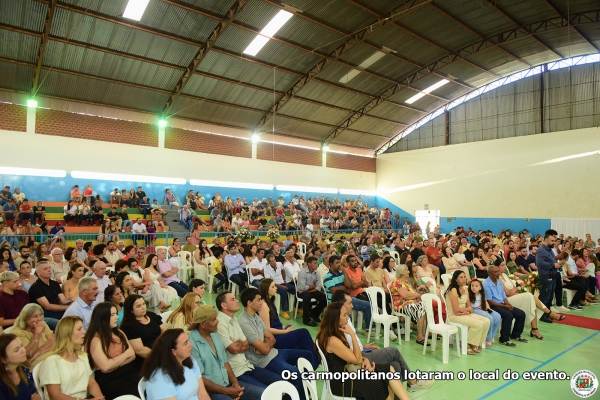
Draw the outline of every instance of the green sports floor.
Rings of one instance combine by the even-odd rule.
[[[390,344],[398,348],[412,371],[452,371],[455,376],[460,372],[464,372],[466,376],[465,380],[438,381],[428,390],[408,393],[411,399],[454,399],[467,400],[488,399],[492,400],[501,399],[515,400],[528,399],[548,400],[561,399],[578,399],[571,389],[571,380],[504,380],[501,375],[508,370],[515,371],[521,374],[527,371],[563,371],[570,377],[579,370],[589,370],[600,378],[600,331],[554,323],[550,324],[539,322],[539,329],[546,340],[542,341],[529,337],[528,327],[522,336],[530,341],[523,344],[518,342],[516,348],[509,348],[496,343],[491,348],[483,349],[478,355],[463,355],[458,359],[454,346],[450,347],[449,363],[443,365],[441,343],[439,339],[435,353],[429,350],[422,356],[422,347],[415,342],[416,334],[414,326],[410,342],[403,341],[399,346],[397,340]],[[500,374],[500,380],[469,380],[469,371],[494,371],[498,369]],[[568,314],[600,319],[600,303],[595,306],[589,306],[578,312],[572,311]],[[307,328],[314,338],[317,332],[317,327],[305,327],[300,316],[295,320],[282,320],[283,324],[291,323],[295,328]],[[215,294],[206,293],[204,300],[209,304],[214,304]],[[364,345],[367,338],[363,331],[358,336]],[[321,396],[323,381],[317,381],[318,392]],[[374,343],[379,347],[383,347],[383,337]],[[600,399],[600,390],[590,398]],[[375,341],[372,334],[371,341]]]

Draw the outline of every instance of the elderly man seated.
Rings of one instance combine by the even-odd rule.
[[[78,287],[79,295],[75,302],[73,302],[65,312],[63,316],[77,316],[82,318],[84,327],[87,331],[90,322],[93,310],[96,304],[96,300],[99,292],[97,280],[92,277],[82,277],[78,283]]]
[[[31,301],[40,305],[44,310],[45,321],[52,331],[54,329],[62,317],[69,304],[67,299],[62,292],[60,285],[55,281],[51,279],[52,275],[52,270],[47,260],[41,260],[36,265],[36,273],[38,277],[37,281],[31,285],[28,293]]]

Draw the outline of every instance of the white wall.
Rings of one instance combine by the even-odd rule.
[[[440,209],[443,216],[488,218],[600,218],[600,154],[540,165],[535,164],[562,157],[600,150],[600,128],[584,129],[470,143],[380,155],[377,159],[377,192],[398,188],[405,189],[394,193],[381,194],[383,198],[408,211],[423,209],[424,204],[428,204],[430,209]]]
[[[0,130],[0,140],[4,145],[4,154],[0,162],[0,166],[58,169],[66,170],[69,174],[72,170],[157,176],[190,179],[199,179],[221,181],[278,184],[354,189],[375,190],[376,173],[311,166],[184,151],[114,143],[19,132]]]

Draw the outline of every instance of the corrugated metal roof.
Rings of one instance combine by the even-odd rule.
[[[332,26],[341,31],[350,33],[362,28],[374,21],[374,17],[370,14],[358,7],[344,0],[289,0],[284,2],[289,5],[300,9],[303,14],[317,19],[326,23],[327,25]]]
[[[224,77],[238,81],[255,85],[272,90],[274,87],[276,91],[285,91],[299,78],[295,75],[292,75],[282,71],[273,69],[230,56],[226,54],[215,52],[209,52],[200,65],[197,70]]]
[[[325,109],[324,107],[296,99],[292,99],[286,103],[286,104],[278,113],[300,118],[312,120],[337,126],[347,118],[351,113],[333,109]]]
[[[349,127],[355,130],[372,133],[376,134],[390,137],[400,131],[402,127],[396,124],[386,122],[370,117],[367,115],[360,119]]]
[[[233,1],[229,0],[222,0],[218,1],[210,0],[179,0],[182,2],[212,13],[218,15],[224,16],[233,3]]]
[[[268,110],[274,102],[273,93],[261,91],[243,86],[220,81],[204,76],[194,75],[190,80],[184,89],[184,93],[200,97],[203,97],[228,103],[265,110]]]
[[[314,100],[320,101],[325,103],[347,108],[357,109],[365,105],[371,98],[360,94],[356,94],[348,91],[336,88],[330,86],[316,81],[312,81],[303,87],[300,92],[302,97],[308,98]]]
[[[221,124],[249,129],[253,127],[260,117],[261,113],[232,107],[224,106],[212,103],[187,98],[179,96],[175,101],[170,113],[181,118],[186,118]]]
[[[16,32],[4,30],[0,30],[0,43],[3,43],[0,47],[0,57],[33,63],[35,63],[37,59],[37,54],[40,43],[40,38],[34,36],[21,34]]]
[[[0,61],[0,87],[6,88],[12,90],[23,91],[30,92],[34,74],[34,68]]]
[[[405,108],[400,107],[396,105],[389,103],[383,103],[369,112],[370,115],[372,115],[406,124],[415,119],[424,116],[424,114]]]
[[[319,141],[328,135],[332,130],[332,128],[316,124],[304,122],[286,118],[280,115],[276,115],[274,119],[275,121],[275,133],[294,136]],[[268,132],[272,130],[274,120],[270,119],[264,129]]]
[[[22,27],[26,29],[41,32],[43,28],[44,23],[48,6],[46,4],[31,0],[2,0],[0,3],[0,23]]]
[[[336,137],[332,142],[333,143],[352,146],[358,147],[371,148],[373,149],[378,147],[383,144],[386,140],[385,138],[369,135],[351,131],[347,131],[342,134]]]
[[[182,73],[178,70],[93,50],[49,40],[43,62],[45,66],[54,67],[101,77],[169,90],[175,86]]]
[[[48,95],[109,105],[159,113],[166,102],[168,94],[164,93],[126,86],[114,83],[56,72],[42,69],[40,80],[40,88],[39,93],[42,95]]]
[[[362,92],[374,96],[381,94],[381,92],[387,89],[393,83],[387,80],[382,79],[366,73],[362,73],[358,75],[345,84],[339,82],[340,79],[350,72],[353,68],[347,66],[339,63],[334,63],[320,74],[319,73],[319,78],[326,81]]]

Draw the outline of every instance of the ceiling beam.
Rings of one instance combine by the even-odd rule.
[[[522,28],[520,23],[518,22],[512,17],[499,7],[494,0],[487,0],[488,4],[506,18],[518,27]],[[564,56],[560,54],[543,41],[536,36],[532,34],[532,38],[547,49],[556,55],[560,59],[564,58]],[[561,17],[563,16],[559,14]]]
[[[581,30],[576,27],[573,27],[574,31],[580,36],[592,47],[598,52],[600,52],[600,47],[595,44],[585,35],[581,32]],[[551,0],[545,0],[548,5],[560,16],[564,18],[565,18],[564,14],[553,4]]]
[[[496,47],[502,44],[527,38],[539,33],[554,31],[567,28],[569,26],[600,22],[600,10],[594,10],[571,15],[568,21],[565,17],[559,17],[530,24],[526,28],[520,27],[514,28],[496,35],[488,39],[483,39],[465,47],[458,51],[448,56],[446,56],[428,65],[427,68],[416,72],[407,77],[402,81],[409,83],[418,81],[429,74],[433,71],[437,70],[471,55],[492,47]],[[322,143],[329,143],[359,119],[381,103],[395,94],[402,88],[398,85],[394,85],[375,98],[358,110],[353,114],[324,139]]]
[[[162,118],[166,118],[175,100],[185,87],[195,72],[198,66],[206,56],[213,46],[244,8],[248,4],[249,0],[235,0],[222,20],[218,22],[207,39],[199,48],[194,57],[178,81],[168,99],[161,113]]]
[[[436,48],[446,53],[447,54],[451,54],[451,51],[432,41],[403,26],[397,21],[393,21],[392,25],[406,33],[426,43],[431,46]],[[363,4],[358,1],[354,0],[346,0],[350,3],[358,7],[375,16],[379,17],[378,12]],[[495,77],[500,78],[500,75],[493,72],[466,59],[465,62],[478,69]]]
[[[465,23],[447,12],[435,4],[431,3],[432,6],[439,12],[457,23],[477,36],[481,39],[485,39],[485,37],[480,33],[476,31]],[[492,46],[495,47],[512,58],[524,65],[528,67],[532,67],[532,65],[524,60],[498,45]]]
[[[281,108],[290,100],[295,97],[298,92],[317,77],[318,74],[328,67],[335,61],[376,32],[408,10],[421,6],[432,0],[411,0],[387,14],[386,16],[378,18],[377,21],[360,30],[347,38],[344,42],[339,45],[325,58],[320,61],[315,65],[305,74],[293,83],[293,84],[273,105],[260,119],[255,127],[255,131],[260,132],[269,119],[276,115]]]
[[[40,45],[38,49],[38,53],[36,59],[36,66],[34,74],[30,96],[35,97],[39,87],[39,82],[43,61],[45,50],[47,44],[53,18],[54,12],[56,8],[57,0],[50,0],[46,11],[46,15],[44,23],[44,27],[41,36]]]

